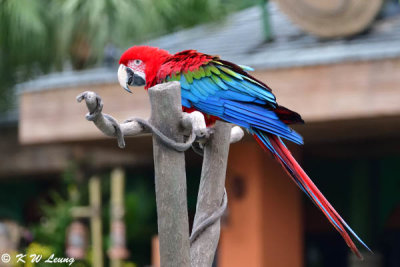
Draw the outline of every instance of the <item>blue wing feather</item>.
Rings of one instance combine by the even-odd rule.
[[[224,120],[249,129],[252,128],[266,131],[299,144],[303,142],[302,137],[283,122],[279,118],[273,109],[277,105],[275,96],[258,82],[252,80],[248,77],[234,71],[225,66],[217,65],[211,69],[211,76],[203,75],[199,75],[193,76],[193,81],[188,81],[184,75],[180,75],[179,79],[182,89],[182,105],[186,107],[193,107],[200,111],[210,115],[216,116]]]
[[[181,90],[181,92],[182,104],[185,100],[188,101],[189,101],[193,103],[196,103],[200,100],[189,91],[184,89],[185,90]]]
[[[190,90],[190,85],[186,79],[184,75],[180,75],[180,81],[179,79],[181,87],[186,88],[184,89]]]
[[[189,100],[183,97],[182,98],[182,102],[181,100],[182,106],[183,106],[187,108],[191,108],[192,106]]]
[[[204,88],[200,82],[200,80],[195,80],[195,82],[193,82],[192,87],[193,85],[193,90],[200,93],[202,95],[206,97],[209,97],[210,94],[207,89]]]

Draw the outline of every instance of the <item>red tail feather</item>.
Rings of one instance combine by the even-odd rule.
[[[335,228],[341,235],[352,251],[362,260],[362,256],[349,235],[344,225],[344,221],[308,176],[294,158],[291,153],[280,140],[276,135],[268,134],[267,136],[276,153],[276,154],[273,153],[275,157],[281,164],[292,179],[300,188],[303,187],[313,201],[321,210]],[[266,150],[269,148],[255,135],[254,136],[257,142]],[[321,208],[318,204],[319,202],[322,207]]]

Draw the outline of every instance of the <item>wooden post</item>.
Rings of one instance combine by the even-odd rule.
[[[187,267],[191,265],[190,253],[185,164],[184,153],[179,152],[189,147],[197,130],[203,135],[202,131],[205,126],[204,120],[200,121],[198,116],[183,116],[181,102],[181,92],[179,82],[172,82],[153,86],[149,91],[152,115],[148,122],[140,119],[134,119],[132,125],[120,124],[110,116],[102,113],[101,97],[92,92],[85,92],[76,97],[79,102],[85,99],[89,110],[88,119],[93,121],[99,129],[108,135],[117,136],[120,144],[124,145],[123,138],[124,134],[133,135],[149,131],[153,132],[153,151],[155,170],[155,184],[158,224],[160,255],[160,264],[164,267]],[[226,199],[224,199],[224,188],[227,158],[231,136],[231,124],[217,122],[214,135],[205,147],[205,154],[195,222],[198,231],[193,236],[193,266],[211,266],[219,238],[220,228],[219,217],[226,205]],[[186,143],[182,145],[184,132],[188,130],[186,122],[192,125],[192,136]],[[233,141],[242,136],[244,131],[234,133]]]
[[[160,267],[160,254],[159,243],[159,239],[157,235],[152,237],[152,248],[151,265],[153,267]]]
[[[110,263],[111,267],[122,267],[122,259],[125,259],[129,254],[126,248],[126,232],[124,220],[125,207],[124,206],[124,193],[125,175],[123,169],[118,168],[113,170],[111,174],[111,229],[110,231],[111,235],[111,247],[108,253],[111,260]]]
[[[230,143],[230,136],[232,125],[230,124],[218,121],[214,128],[214,133],[207,142],[204,148],[204,156],[200,183],[193,229],[197,228],[199,224],[221,206],[224,193],[227,161]],[[219,241],[220,233],[220,220],[218,220],[206,229],[191,245],[190,254],[191,252],[191,266],[196,267],[211,266],[214,259],[215,252]]]
[[[161,266],[166,267],[186,267],[190,266],[189,240],[189,227],[188,222],[186,180],[184,153],[176,151],[166,146],[153,135],[153,148],[155,172],[155,183],[158,223],[158,228],[160,244],[160,256]],[[183,142],[182,128],[180,124],[182,116],[180,86],[178,82],[169,83],[157,85],[149,89],[152,115],[150,120],[153,125],[168,137],[178,142]]]
[[[92,211],[92,215],[90,219],[91,227],[91,233],[93,256],[93,267],[103,267],[103,257],[102,236],[102,232],[101,209],[101,189],[100,178],[96,176],[92,176],[89,181],[89,190],[90,204]]]

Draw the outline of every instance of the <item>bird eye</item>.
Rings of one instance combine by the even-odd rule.
[[[142,60],[136,59],[134,60],[134,64],[138,66],[139,65],[142,63]]]

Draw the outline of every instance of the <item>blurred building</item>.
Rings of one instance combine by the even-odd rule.
[[[350,37],[330,40],[321,39],[302,30],[292,22],[272,3],[269,8],[272,41],[265,41],[262,8],[253,7],[234,14],[217,25],[204,25],[165,36],[147,43],[174,52],[186,49],[197,49],[202,52],[219,55],[227,60],[254,67],[254,75],[268,84],[273,90],[280,104],[301,113],[307,124],[294,127],[304,136],[305,144],[302,148],[289,145],[311,177],[330,201],[359,235],[375,252],[374,256],[365,252],[367,266],[400,266],[400,230],[400,12],[395,7],[382,11],[380,16],[367,31]],[[85,106],[76,102],[75,97],[84,90],[96,91],[104,101],[104,111],[121,121],[133,116],[146,118],[149,114],[149,104],[145,90],[135,89],[134,95],[127,95],[117,83],[116,68],[103,68],[79,72],[54,73],[20,85],[19,123],[12,119],[2,126],[1,151],[3,160],[0,169],[0,177],[18,177],[31,182],[31,178],[60,173],[71,159],[89,159],[90,168],[99,170],[116,166],[147,168],[152,166],[151,138],[147,136],[128,139],[126,149],[120,150],[114,140],[105,137],[90,123],[83,118],[87,111]],[[301,193],[278,165],[248,135],[244,140],[231,146],[227,178],[229,209],[224,224],[217,259],[217,266],[358,266],[343,241],[318,210]],[[187,153],[188,168],[199,168],[202,160],[193,153]]]

